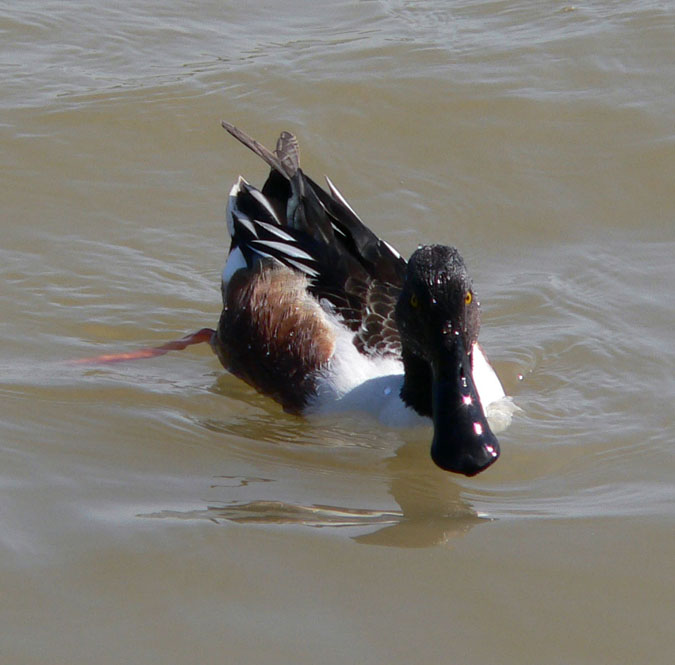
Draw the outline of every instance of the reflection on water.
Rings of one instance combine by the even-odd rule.
[[[465,534],[474,526],[486,520],[475,515],[433,515],[427,512],[417,515],[401,511],[362,509],[322,505],[296,505],[278,501],[266,501],[262,500],[241,504],[234,503],[220,506],[209,506],[203,510],[181,512],[169,510],[139,515],[139,517],[187,520],[207,520],[217,523],[222,520],[243,524],[288,525],[298,525],[312,527],[351,527],[367,532],[352,536],[354,541],[363,544],[411,548],[418,548],[450,543]]]
[[[232,503],[228,505],[208,507],[204,510],[183,512],[166,510],[156,513],[139,515],[139,517],[185,519],[207,519],[216,523],[222,519],[244,524],[292,524],[316,527],[326,527],[367,526],[372,524],[395,523],[401,521],[402,513],[321,505],[306,506],[289,504],[281,501],[267,501],[261,500],[243,504]]]
[[[272,478],[228,476],[219,477],[213,486],[228,496],[221,501],[201,509],[185,511],[165,510],[137,515],[143,518],[190,520],[228,521],[241,524],[294,525],[313,527],[350,527],[356,532],[351,536],[357,543],[413,548],[427,547],[450,542],[464,535],[474,526],[486,521],[460,496],[460,487],[444,474],[433,471],[419,475],[417,468],[411,469],[410,462],[419,452],[419,447],[412,444],[405,444],[386,463],[390,493],[400,510],[363,508],[317,504],[307,505],[280,500],[266,499],[242,500],[237,490],[265,483],[275,483]]]

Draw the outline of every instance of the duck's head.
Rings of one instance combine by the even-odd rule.
[[[479,305],[463,259],[455,248],[437,245],[419,246],[408,262],[406,279],[396,307],[396,319],[401,338],[405,377],[401,398],[420,413],[431,417],[435,426],[431,452],[432,460],[443,469],[472,476],[484,470],[499,457],[499,444],[488,424],[474,380],[471,355],[477,342],[480,325]]]

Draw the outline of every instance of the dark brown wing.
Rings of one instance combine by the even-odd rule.
[[[396,302],[403,283],[406,261],[387,243],[382,240],[363,223],[331,182],[329,193],[302,172],[299,163],[298,142],[291,133],[282,132],[274,153],[229,123],[223,122],[223,127],[233,136],[262,158],[272,169],[261,192],[276,212],[281,227],[292,237],[287,255],[280,241],[253,240],[259,251],[262,244],[267,253],[288,266],[297,265],[297,249],[302,248],[312,256],[311,268],[317,273],[310,281],[309,290],[318,300],[341,316],[347,326],[356,333],[354,343],[361,352],[400,356],[400,342],[393,316]],[[236,204],[242,209],[251,210],[257,202],[242,200]],[[246,247],[240,246],[246,256]]]

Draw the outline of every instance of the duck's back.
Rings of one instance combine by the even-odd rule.
[[[358,383],[360,374],[381,373],[379,359],[400,359],[400,338],[392,316],[407,263],[394,249],[371,232],[361,221],[330,181],[328,193],[300,170],[297,140],[287,132],[281,134],[274,154],[233,126],[223,123],[227,130],[272,166],[270,174],[261,191],[240,178],[230,192],[227,214],[231,245],[227,264],[223,272],[223,310],[213,345],[224,367],[263,393],[272,396],[291,412],[300,412],[324,393],[333,391],[338,396],[350,384]],[[350,366],[347,356],[362,362]]]

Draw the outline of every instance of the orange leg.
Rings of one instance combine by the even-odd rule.
[[[170,351],[177,350],[182,350],[191,345],[207,342],[210,343],[215,331],[209,328],[204,328],[176,340],[171,341],[159,346],[140,349],[136,351],[108,354],[104,354],[97,356],[82,358],[71,361],[72,364],[99,364],[121,362],[140,359],[150,358],[163,355]]]

